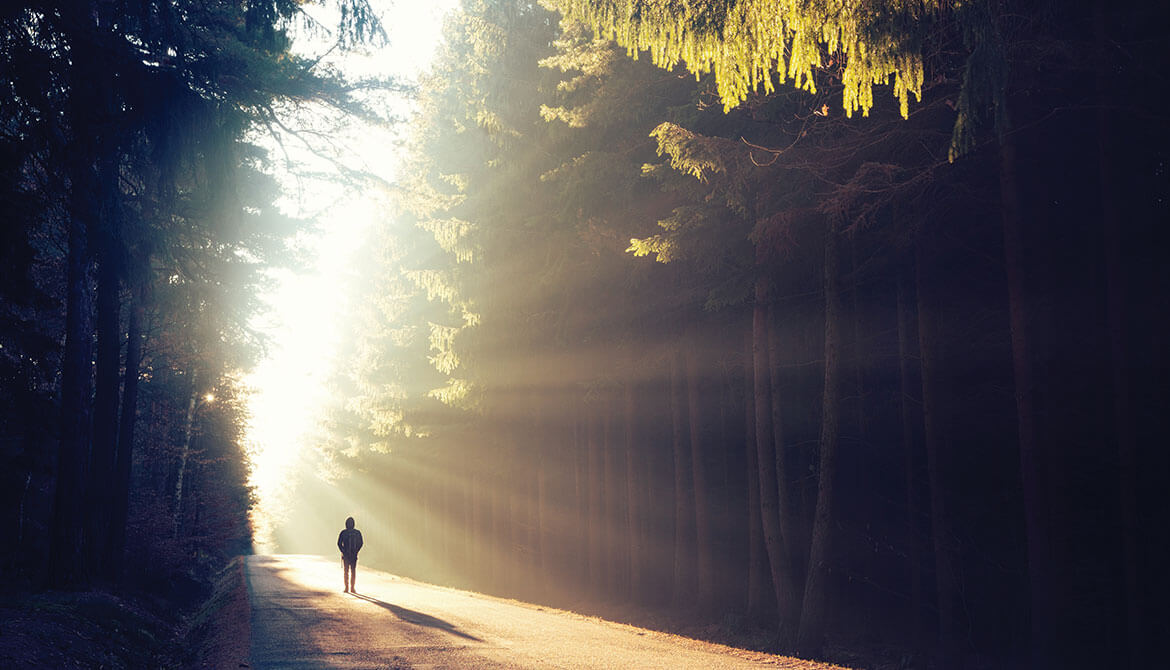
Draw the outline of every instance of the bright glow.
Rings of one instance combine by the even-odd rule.
[[[272,342],[268,355],[245,381],[251,390],[247,444],[252,467],[251,483],[259,500],[253,516],[258,550],[271,551],[281,510],[288,508],[297,466],[302,465],[308,437],[319,419],[317,411],[323,404],[337,338],[348,262],[380,215],[375,194],[339,193],[336,186],[321,183],[299,182],[301,193],[291,194],[289,208],[299,214],[315,214],[320,224],[319,232],[302,241],[315,257],[314,267],[306,274],[283,273],[277,276],[276,288],[265,297],[272,311],[257,326]],[[413,78],[425,70],[438,44],[442,18],[455,4],[455,0],[440,0],[428,3],[376,2],[391,43],[377,53],[351,55],[337,65],[354,76],[385,75]],[[398,156],[384,148],[392,146],[387,135],[370,128],[354,128],[348,163],[369,169],[391,181]],[[325,51],[323,45],[298,42],[297,48],[310,54]]]

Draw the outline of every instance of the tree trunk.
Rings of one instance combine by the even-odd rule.
[[[818,491],[811,538],[808,566],[797,646],[799,653],[817,656],[822,651],[829,609],[829,588],[832,528],[834,521],[834,482],[839,441],[841,366],[841,298],[839,284],[839,234],[834,224],[826,230],[824,273],[825,325],[824,379],[818,477]]]
[[[743,364],[744,382],[744,406],[748,528],[747,615],[750,622],[762,622],[775,612],[773,598],[767,595],[773,593],[769,573],[768,556],[764,543],[761,508],[760,475],[757,450],[753,368],[753,345],[752,328],[745,330],[745,340]]]
[[[865,367],[866,361],[863,342],[864,325],[862,321],[863,310],[859,306],[860,283],[857,256],[857,248],[856,239],[851,236],[849,241],[852,278],[850,294],[852,314],[853,366],[856,399],[855,403],[857,439],[863,445],[867,444],[868,429],[866,415],[866,386]]]
[[[454,466],[457,473],[458,508],[456,512],[458,528],[457,549],[458,558],[457,569],[458,579],[457,584],[459,588],[476,589],[476,565],[473,553],[476,531],[474,516],[475,503],[475,480],[467,461],[463,461]]]
[[[72,175],[72,205],[68,225],[68,257],[65,344],[62,360],[61,405],[62,416],[50,543],[49,580],[57,588],[77,588],[86,586],[89,580],[89,571],[83,551],[84,521],[84,506],[86,499],[86,472],[90,435],[90,418],[92,379],[92,342],[90,276],[90,260],[85,219],[91,202],[88,195],[93,179],[90,167],[79,158]]]
[[[181,450],[173,500],[173,522],[172,537],[178,538],[182,523],[184,483],[189,458],[194,426],[195,413],[198,401],[198,393],[195,375],[192,375],[192,385],[185,420],[184,440]]]
[[[626,526],[628,534],[628,554],[629,590],[632,601],[638,602],[643,594],[642,571],[643,550],[642,545],[642,509],[641,498],[645,484],[639,446],[636,442],[636,427],[637,415],[635,401],[634,380],[630,378],[625,381],[623,392],[627,485],[627,511]]]
[[[931,526],[934,552],[941,663],[942,667],[957,668],[960,662],[955,616],[956,606],[955,570],[945,500],[947,488],[946,484],[942,427],[945,423],[945,403],[938,377],[939,343],[937,303],[930,286],[925,267],[927,255],[923,248],[923,241],[919,239],[916,245],[916,280],[920,361],[922,388],[922,411],[929,491]]]
[[[115,194],[110,192],[110,184],[117,185],[117,175],[104,159],[99,179],[101,183],[103,224],[95,234],[98,249],[97,340],[96,375],[87,511],[87,550],[90,563],[102,577],[110,578],[114,566],[107,562],[108,543],[116,493],[114,487],[115,482],[120,378],[120,306],[120,284],[117,263],[117,229]]]
[[[1031,348],[1028,320],[1030,309],[1024,277],[1024,247],[1022,227],[1022,214],[1016,174],[1016,150],[1014,137],[1009,130],[1002,133],[1000,149],[1000,186],[1006,274],[1007,278],[1021,476],[1023,487],[1031,614],[1032,654],[1033,668],[1040,669],[1047,667],[1050,656],[1053,619],[1053,598],[1050,520],[1047,513],[1048,487],[1045,475],[1046,458],[1037,436]]]
[[[506,488],[510,483],[503,465],[497,462],[493,464],[490,479],[491,512],[490,533],[491,575],[491,587],[495,593],[506,591],[509,575],[508,557],[510,548],[508,535],[509,531],[508,519],[509,511],[509,502]]]
[[[1102,214],[1101,224],[1104,243],[1107,321],[1109,341],[1112,395],[1112,416],[1117,445],[1121,521],[1122,581],[1130,668],[1147,666],[1140,602],[1138,531],[1138,476],[1137,445],[1129,391],[1130,385],[1126,347],[1127,334],[1124,298],[1126,291],[1124,278],[1121,230],[1122,223],[1118,203],[1112,120],[1108,105],[1109,41],[1105,0],[1094,3],[1094,27],[1097,55],[1095,82],[1098,105],[1097,115],[1099,180]]]
[[[590,452],[587,408],[582,399],[578,398],[577,410],[573,425],[574,500],[576,516],[574,546],[581,549],[570,555],[576,583],[590,585],[590,539],[589,494],[590,487],[589,476],[589,456]]]
[[[522,515],[524,508],[524,480],[518,471],[513,458],[511,458],[504,479],[505,500],[504,515],[505,528],[504,561],[506,573],[504,588],[507,593],[525,589],[521,585],[522,575],[527,576],[523,569],[525,539]]]
[[[452,498],[451,521],[453,533],[452,538],[452,573],[453,585],[459,588],[471,588],[470,578],[469,541],[472,531],[469,516],[471,506],[471,479],[466,469],[466,462],[460,460],[447,463],[451,476],[451,494]]]
[[[794,610],[793,604],[798,598],[793,589],[789,553],[781,533],[780,512],[781,500],[777,473],[771,395],[771,373],[766,302],[767,298],[767,278],[761,277],[756,280],[752,328],[754,405],[757,459],[760,496],[761,525],[779,617],[777,632],[777,644],[783,650],[791,647],[799,621],[788,614]]]
[[[419,502],[421,511],[418,518],[417,534],[418,543],[422,550],[421,554],[427,558],[426,563],[416,568],[424,581],[435,581],[435,543],[434,539],[435,511],[435,506],[433,498],[433,489],[423,477],[417,477],[415,481],[416,498]]]
[[[606,558],[603,545],[603,470],[602,420],[596,408],[591,406],[587,409],[588,435],[588,468],[587,472],[588,490],[588,545],[587,549],[588,563],[589,585],[595,592],[601,590],[604,584],[604,575],[603,562]]]
[[[911,401],[912,382],[911,359],[911,335],[915,330],[910,294],[911,286],[906,270],[898,270],[897,283],[897,314],[899,357],[900,410],[904,468],[906,522],[906,541],[910,588],[909,617],[912,645],[915,650],[920,649],[922,642],[922,602],[921,551],[919,539],[916,494],[918,478],[918,466],[916,456],[915,423],[914,412]]]
[[[434,518],[436,526],[433,535],[436,541],[435,561],[438,577],[443,583],[449,583],[454,575],[453,567],[454,551],[454,492],[450,477],[433,478],[427,485],[434,491],[435,503]],[[436,471],[446,465],[437,458],[434,467]]]
[[[697,604],[706,609],[713,607],[715,600],[715,565],[711,532],[711,499],[709,495],[709,481],[702,430],[701,380],[699,376],[697,347],[693,338],[687,345],[685,356],[691,462],[693,488],[697,581]]]
[[[16,545],[17,550],[23,549],[25,540],[26,512],[26,505],[31,484],[32,478],[32,472],[26,473],[24,482],[19,500]]]
[[[772,416],[773,441],[775,445],[775,464],[779,502],[780,531],[783,542],[782,548],[790,581],[789,592],[796,595],[788,599],[784,613],[788,620],[798,622],[800,617],[802,586],[805,575],[805,565],[809,543],[808,526],[802,520],[800,496],[790,460],[791,456],[785,437],[785,423],[783,415],[784,396],[781,381],[782,354],[784,350],[780,343],[774,304],[769,304],[767,310],[767,328],[769,371],[769,391]]]
[[[140,288],[133,296],[129,317],[126,359],[122,403],[115,468],[114,489],[114,503],[111,516],[107,564],[112,567],[114,577],[119,577],[125,548],[136,419],[139,372],[143,340],[142,333],[142,323],[145,313],[144,290]]]
[[[621,450],[626,441],[617,436],[617,415],[613,391],[607,390],[605,394],[604,410],[605,416],[605,488],[604,497],[606,513],[604,526],[606,539],[605,552],[608,592],[615,597],[621,598],[628,594],[628,581],[626,570],[628,563],[628,548],[625,543],[627,536],[625,525],[626,514],[625,503],[627,485],[624,479],[625,457]]]
[[[684,381],[677,351],[671,355],[671,405],[672,441],[674,464],[674,545],[672,599],[676,606],[691,605],[694,601],[695,570],[694,565],[694,510],[691,486],[692,480],[686,433],[683,423],[684,399]]]
[[[549,591],[548,586],[551,582],[549,576],[551,561],[548,554],[551,544],[548,540],[548,527],[549,523],[548,502],[549,453],[550,449],[551,426],[540,406],[536,404],[535,427],[535,442],[536,474],[535,509],[534,566],[540,593],[542,597]]]
[[[471,505],[468,511],[469,529],[468,560],[475,590],[486,590],[486,584],[490,582],[490,572],[487,568],[490,519],[487,513],[490,509],[490,500],[485,491],[483,469],[472,466],[469,474],[471,485]]]

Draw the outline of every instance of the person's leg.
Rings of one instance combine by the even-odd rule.
[[[344,559],[343,560],[343,570],[344,588],[344,592],[350,592],[350,578],[352,567],[350,562]]]
[[[356,571],[357,559],[355,558],[351,564],[350,581],[350,589],[351,593],[355,593],[356,583]]]

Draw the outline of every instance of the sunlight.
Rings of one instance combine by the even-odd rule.
[[[336,185],[312,181],[300,182],[300,193],[289,193],[290,209],[298,215],[317,215],[320,230],[305,243],[313,257],[313,267],[304,274],[284,272],[275,277],[275,288],[264,297],[271,311],[255,326],[271,340],[267,356],[245,380],[251,391],[246,443],[251,464],[250,482],[258,499],[253,514],[257,551],[275,551],[276,531],[289,504],[306,449],[324,397],[340,325],[339,316],[345,301],[344,288],[353,252],[363,244],[373,223],[380,215],[376,193],[340,193]],[[379,9],[391,44],[373,54],[352,54],[336,65],[355,76],[389,75],[416,78],[426,67],[438,43],[442,18],[455,4],[453,0],[430,3],[372,3]],[[391,149],[391,135],[385,130],[355,127],[347,163],[368,169],[390,182],[398,157]],[[301,51],[319,53],[328,47],[299,40]]]

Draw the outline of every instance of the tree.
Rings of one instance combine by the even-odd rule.
[[[837,62],[843,87],[843,107],[848,115],[859,110],[867,115],[873,104],[873,85],[894,76],[894,94],[899,100],[903,117],[907,115],[911,95],[920,99],[923,82],[922,36],[929,29],[940,2],[913,3],[894,7],[875,2],[847,8],[832,0],[812,3],[750,1],[730,3],[667,3],[661,5],[633,0],[624,1],[549,0],[549,6],[590,26],[599,37],[615,40],[633,56],[648,50],[655,65],[671,70],[682,61],[695,75],[713,73],[724,109],[730,109],[758,91],[768,94],[774,92],[773,76],[813,93],[817,91],[816,69],[833,67]]]
[[[998,14],[990,3],[887,5],[866,3],[822,16],[826,3],[790,6],[771,39],[794,52],[806,34],[809,90],[763,88],[776,60],[744,61],[762,42],[736,21],[761,3],[626,3],[632,13],[592,14],[627,46],[643,38],[665,54],[675,28],[678,44],[735,46],[721,53],[693,51],[715,71],[696,80],[629,59],[570,19],[556,33],[549,16],[521,3],[469,2],[450,28],[451,43],[425,91],[401,222],[419,254],[386,255],[381,292],[411,296],[368,322],[381,324],[351,372],[354,379],[425,380],[402,397],[353,389],[370,417],[391,417],[394,426],[423,426],[408,408],[426,399],[442,407],[426,438],[378,437],[350,403],[338,416],[351,451],[393,443],[392,454],[355,456],[347,469],[370,468],[383,482],[423,464],[433,479],[400,482],[435,520],[408,532],[421,557],[410,569],[525,598],[549,583],[548,601],[665,603],[685,600],[671,572],[646,568],[714,557],[717,588],[749,595],[748,625],[768,625],[780,648],[820,656],[825,642],[908,640],[918,626],[939,634],[939,663],[987,650],[1005,665],[1026,654],[1013,641],[1027,639],[1029,599],[1038,625],[1082,632],[1118,619],[1120,580],[1108,568],[1124,564],[1117,524],[1123,499],[1099,483],[1133,469],[1124,452],[1099,449],[1116,417],[1093,404],[1095,381],[1125,386],[1098,364],[1094,352],[1138,345],[1133,321],[1107,310],[1106,285],[1165,284],[1152,252],[1109,281],[1093,279],[1095,247],[1084,223],[1102,183],[1097,171],[1087,183],[1074,128],[1090,113],[1078,111],[1074,32],[1092,32],[1075,11],[1051,23],[1033,9]],[[859,108],[872,85],[848,83],[853,39],[882,41],[882,53],[921,55],[921,100],[904,108],[876,97],[864,118],[846,118],[836,101],[855,94]],[[1025,306],[1038,467],[1055,483],[1026,500],[1013,369],[1012,309]],[[1048,509],[1052,547],[1079,548],[1049,575],[1051,592],[1070,606],[1057,613],[1030,596],[1027,513]],[[985,224],[1004,215],[1002,168],[1014,166],[1025,303],[1014,302],[1002,261],[1005,228]],[[699,384],[732,359],[743,359],[743,436],[714,426],[726,408]],[[1006,61],[1018,72],[1025,121],[1001,145],[1016,144],[1017,162],[1002,163],[995,133]],[[705,470],[706,456],[742,437],[755,457],[749,476],[736,481]],[[685,525],[731,502],[743,511],[700,543],[687,539]],[[756,68],[758,87],[727,112],[719,83]],[[840,379],[850,349],[866,368],[864,407]],[[467,520],[468,560],[452,551],[453,517]],[[762,546],[772,581],[741,569]],[[860,29],[832,47],[814,25]],[[1137,185],[1123,189],[1145,217],[1156,209]],[[700,335],[684,373],[675,356],[688,334]],[[738,610],[717,606],[691,615],[737,622]],[[1147,374],[1143,387],[1148,408],[1165,397]],[[1125,294],[1138,313],[1154,316],[1153,302]],[[1037,662],[1060,655],[1037,636]],[[1164,346],[1137,346],[1156,368]],[[1152,169],[1126,172],[1135,184],[1150,185]],[[910,81],[917,55],[894,63]],[[1153,438],[1161,423],[1139,419],[1140,431]],[[1120,336],[1106,331],[1103,315],[1127,327]],[[399,328],[413,333],[409,347],[390,336]],[[1124,218],[1128,231],[1143,233],[1142,218]],[[1165,317],[1154,317],[1149,336],[1165,332]],[[1157,148],[1136,152],[1152,167]],[[401,362],[382,369],[380,354]]]
[[[236,187],[250,180],[257,155],[242,140],[251,127],[280,122],[278,100],[319,101],[348,112],[364,113],[347,82],[312,69],[306,60],[289,57],[286,29],[300,13],[299,6],[281,2],[253,2],[243,6],[207,7],[200,3],[147,3],[131,8],[101,3],[75,3],[62,7],[38,3],[9,9],[2,14],[4,87],[17,103],[3,119],[14,152],[12,166],[34,183],[38,174],[60,187],[39,206],[39,215],[68,231],[68,275],[62,296],[67,316],[61,382],[62,431],[59,438],[50,574],[57,586],[85,586],[93,576],[115,579],[123,548],[132,445],[143,312],[129,309],[129,334],[121,324],[125,294],[142,301],[151,283],[241,269],[244,249],[261,264],[281,255],[280,232],[247,226],[271,217],[262,206],[244,215],[254,198]],[[344,46],[385,38],[365,0],[345,1],[340,36]],[[123,382],[119,349],[129,337],[128,358]],[[96,333],[96,378],[92,381],[91,351]],[[238,285],[220,274],[221,287]],[[174,225],[179,220],[195,226],[186,230]],[[229,330],[245,320],[222,322]],[[202,245],[210,239],[227,246]]]

